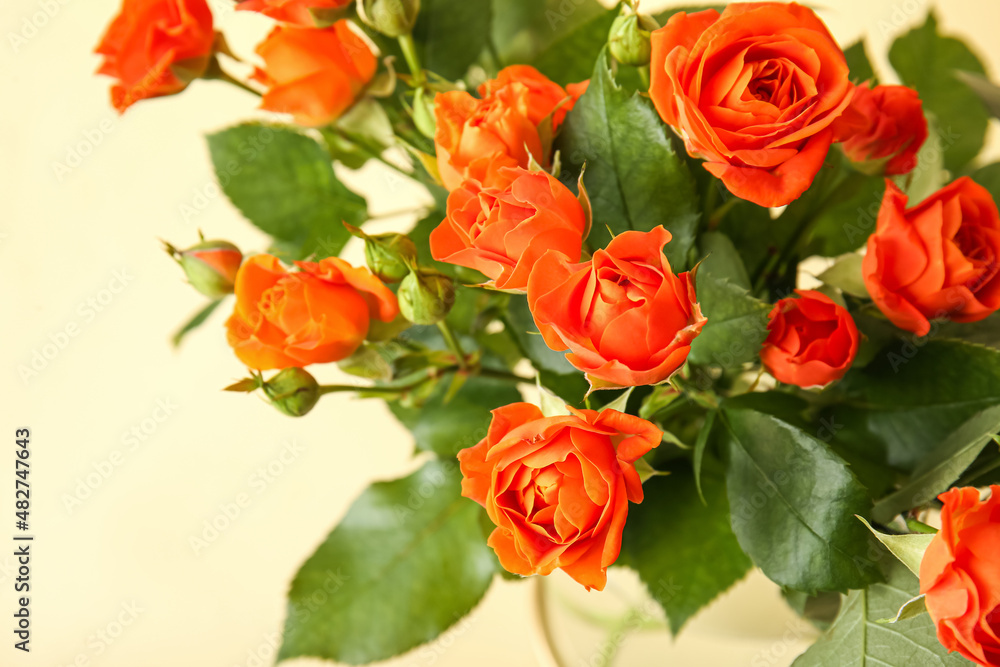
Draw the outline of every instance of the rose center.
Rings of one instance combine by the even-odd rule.
[[[973,265],[977,270],[976,275],[965,284],[973,293],[995,277],[999,268],[996,255],[992,247],[984,237],[981,228],[975,225],[962,225],[954,238],[954,242],[962,253]]]

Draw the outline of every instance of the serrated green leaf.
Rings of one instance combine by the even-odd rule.
[[[594,62],[598,57],[607,41],[611,25],[618,14],[617,9],[609,9],[592,15],[590,19],[565,33],[550,44],[535,57],[532,64],[544,74],[562,85],[579,82],[590,78]],[[562,16],[562,10],[571,4],[560,0],[560,10],[547,15],[553,19],[557,16]],[[571,58],[568,54],[574,54]]]
[[[989,116],[977,94],[958,78],[956,72],[960,70],[984,75],[984,68],[977,56],[960,40],[939,34],[935,14],[930,12],[925,23],[896,39],[890,50],[889,59],[904,84],[916,88],[926,109],[937,119],[943,141],[945,167],[954,173],[974,159],[983,146]]]
[[[833,453],[826,444],[798,426],[763,410],[780,399],[766,394],[751,394],[725,401],[720,415],[729,435],[727,439],[729,457],[727,483],[734,531],[742,547],[767,576],[780,585],[808,592],[862,587],[876,575],[873,564],[866,558],[869,536],[853,515],[866,513],[871,505],[865,489],[857,480],[845,462]]]
[[[423,67],[447,79],[454,80],[464,77],[468,69],[478,58],[488,43],[493,12],[491,0],[422,0],[419,15],[413,30],[413,35]]]
[[[647,231],[661,224],[672,233],[673,240],[663,249],[674,270],[679,272],[688,266],[688,254],[693,246],[700,213],[694,180],[683,157],[676,150],[667,129],[648,100],[617,85],[608,66],[605,49],[598,60],[589,88],[567,116],[556,144],[564,160],[564,177],[575,180],[586,162],[585,183],[590,196],[594,219],[588,242],[594,248],[605,247],[613,235],[630,230]]]
[[[706,232],[700,236],[698,245],[701,262],[698,270],[710,274],[717,279],[727,279],[732,284],[748,290],[752,287],[750,278],[740,254],[729,237],[719,232]]]
[[[707,321],[698,337],[693,341],[688,359],[691,363],[731,368],[757,359],[761,346],[768,334],[768,315],[773,307],[751,296],[748,290],[725,279],[719,279],[707,270],[698,270],[696,293]]]
[[[431,461],[407,478],[373,484],[353,503],[346,516],[298,572],[289,591],[288,613],[278,661],[309,656],[358,665],[385,659],[432,640],[468,613],[484,595],[496,571],[495,561],[480,532],[481,507],[460,495],[461,475],[456,462]]]
[[[929,534],[915,534],[897,535],[885,534],[872,527],[869,522],[862,517],[857,517],[895,557],[915,575],[919,576],[920,566],[924,553],[935,535]]]
[[[342,222],[360,226],[367,218],[366,200],[345,187],[336,177],[329,154],[316,141],[292,128],[254,123],[245,123],[207,136],[211,157],[222,188],[232,202],[250,222],[288,247],[296,248],[295,259],[315,253],[319,257],[335,255],[341,251],[349,236]]]
[[[687,467],[678,467],[665,477],[654,477],[643,485],[644,501],[636,506],[630,506],[623,537],[621,562],[636,570],[654,598],[666,612],[672,634],[676,635],[691,617],[742,578],[753,565],[740,548],[730,526],[729,511],[724,486],[720,480],[706,478],[704,487],[707,502],[703,504],[698,498],[693,475]]]

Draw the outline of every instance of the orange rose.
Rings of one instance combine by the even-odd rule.
[[[447,203],[447,217],[430,235],[430,249],[434,259],[478,270],[493,280],[497,289],[526,291],[530,271],[539,257],[549,249],[559,251],[574,261],[579,261],[583,239],[586,233],[587,221],[583,208],[575,195],[557,179],[545,172],[533,172],[520,168],[504,169],[500,176],[509,182],[501,187],[482,187],[477,181],[468,180],[450,193]]]
[[[554,350],[570,350],[566,357],[571,364],[586,373],[594,388],[655,384],[666,380],[685,363],[692,341],[700,332],[706,320],[696,299],[694,275],[687,272],[675,275],[661,249],[672,237],[664,228],[658,227],[649,232],[628,231],[614,238],[606,248],[596,251],[591,261],[576,265],[559,252],[548,252],[537,261],[528,281],[528,302],[535,321],[547,345]]]
[[[917,91],[904,86],[880,85],[872,89],[868,83],[856,87],[850,106],[834,124],[835,141],[843,141],[841,147],[848,158],[866,173],[874,174],[897,175],[909,173],[916,167],[918,152],[928,136],[927,123]]]
[[[799,297],[779,300],[770,313],[768,327],[769,333],[760,354],[764,366],[778,381],[803,387],[824,386],[842,377],[850,367],[857,353],[860,337],[856,325],[847,310],[822,293],[809,290],[795,290]]]
[[[265,68],[256,70],[254,78],[270,88],[263,96],[261,108],[270,111],[293,114],[296,122],[305,126],[321,126],[330,123],[351,107],[374,76],[377,68],[377,62],[367,43],[351,29],[350,22],[342,19],[329,28],[319,29],[284,26],[275,27],[269,35],[255,50],[265,61]]]
[[[295,25],[312,28],[317,25],[314,15],[310,10],[333,10],[345,8],[352,4],[355,0],[240,0],[236,6],[237,10],[258,12],[276,20]]]
[[[275,256],[257,255],[244,262],[237,275],[235,291],[237,302],[233,313],[227,322],[228,340],[240,360],[250,368],[263,370],[305,366],[310,364],[333,362],[350,356],[366,338],[371,318],[390,323],[398,313],[396,296],[366,269],[353,267],[339,258],[331,257],[318,262],[296,262],[300,272],[288,273]]]
[[[568,90],[550,80],[533,67],[526,65],[512,65],[501,70],[496,78],[488,81],[479,86],[478,91],[482,98],[488,98],[506,86],[515,83],[523,84],[528,90],[528,118],[537,127],[547,117],[552,116],[553,130],[557,130],[562,123],[567,112],[571,110],[578,96],[571,95]]]
[[[124,0],[121,10],[108,28],[95,52],[105,57],[97,72],[117,79],[111,90],[112,103],[119,112],[123,112],[134,103],[143,99],[176,94],[205,72],[212,56],[214,37],[212,14],[205,0]]]
[[[722,14],[714,10],[674,14],[663,28],[652,32],[651,97],[661,117],[684,139],[688,153],[706,160],[704,167],[724,183],[733,194],[763,206],[786,205],[808,189],[825,158],[833,138],[830,126],[849,104],[852,90],[843,53],[819,18],[809,9],[794,3],[730,3]]]
[[[969,487],[952,489],[938,497],[944,504],[941,515],[942,528],[933,538],[924,555],[920,568],[920,592],[926,595],[925,601],[929,613],[937,628],[938,640],[951,652],[957,651],[964,657],[980,665],[991,667],[1000,667],[1000,570],[997,566],[997,557],[1000,552],[1000,486],[990,486],[990,498],[980,501],[980,490]]]
[[[865,284],[875,304],[896,326],[924,337],[930,330],[929,319],[945,318],[960,322],[981,320],[1000,308],[1000,280],[997,275],[1000,261],[1000,218],[997,207],[988,191],[967,177],[962,177],[938,191],[913,208],[906,209],[907,196],[889,180],[878,216],[876,230],[869,239],[862,267]]]
[[[571,415],[546,418],[534,404],[515,403],[495,410],[486,437],[479,443],[458,453],[463,478],[462,495],[484,506],[496,527],[488,540],[506,571],[522,575],[548,574],[558,567],[588,589],[604,590],[607,569],[618,558],[629,502],[639,503],[643,500],[642,483],[633,463],[661,442],[662,432],[646,420],[610,409],[601,412],[571,409]]]
[[[499,171],[505,167],[529,167],[529,155],[541,164],[544,160],[543,144],[535,123],[531,119],[531,91],[522,83],[514,82],[502,87],[487,99],[478,100],[462,90],[437,94],[435,98],[435,113],[436,123],[435,146],[438,166],[443,184],[449,191],[458,188],[467,178],[475,179],[485,186],[493,185],[497,180]]]

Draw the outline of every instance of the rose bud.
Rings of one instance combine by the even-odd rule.
[[[319,400],[321,394],[319,385],[312,375],[303,369],[296,367],[291,367],[283,370],[262,385],[264,392],[274,407],[288,416],[297,417],[303,416],[310,412]]]
[[[907,196],[889,180],[878,216],[875,232],[869,237],[862,267],[864,282],[874,302],[892,324],[923,337],[930,332],[930,320],[944,318],[959,322],[974,322],[985,318],[1000,308],[1000,279],[997,274],[1000,267],[1000,218],[996,204],[987,190],[965,176],[942,188],[914,207],[907,209]]]
[[[362,0],[360,7],[362,8],[361,17],[364,22],[379,33],[394,39],[409,34],[412,30],[420,10],[420,0]]]
[[[434,270],[421,268],[410,272],[400,284],[398,295],[400,312],[408,320],[416,324],[435,324],[445,318],[454,303],[455,297],[453,281],[447,276]]]
[[[879,85],[873,88],[868,83],[856,86],[850,106],[834,124],[835,141],[840,141],[843,152],[859,171],[871,175],[896,175],[907,174],[916,167],[918,153],[928,136],[927,122],[917,92],[911,88],[895,85]]]
[[[531,119],[530,90],[524,85],[516,82],[498,89],[495,94],[480,100],[463,91],[453,91],[437,94],[434,101],[436,129],[435,140],[436,159],[442,182],[449,191],[458,188],[467,179],[475,179],[487,187],[498,181],[498,172],[505,167],[529,167],[530,158],[541,164],[544,159],[542,140],[536,125]]]
[[[852,317],[845,309],[820,292],[808,290],[795,290],[799,297],[779,300],[769,314],[768,335],[760,354],[764,366],[778,381],[802,387],[824,386],[842,377],[850,367],[858,351],[860,336]]]
[[[327,25],[326,17],[345,13],[355,0],[240,0],[236,6],[237,10],[258,12],[281,22],[311,28]]]
[[[625,13],[615,19],[610,30],[608,43],[610,52],[613,58],[623,65],[638,67],[646,66],[650,64],[652,50],[651,43],[651,32],[660,27],[652,17],[623,10]]]
[[[409,267],[415,264],[417,257],[417,248],[413,241],[406,235],[395,233],[390,233],[372,236],[360,229],[345,223],[345,226],[351,234],[364,240],[365,244],[365,253],[367,265],[374,275],[384,282],[393,283],[401,281],[410,271]]]
[[[242,261],[242,254],[236,246],[226,241],[211,240],[202,242],[186,250],[179,250],[170,244],[163,242],[167,251],[182,268],[190,284],[199,292],[212,299],[217,299],[233,292],[237,273]]]
[[[941,514],[941,530],[934,536],[924,554],[919,570],[920,592],[924,595],[927,609],[936,626],[939,641],[950,652],[956,651],[969,660],[983,666],[1000,667],[1000,582],[996,558],[1000,551],[1000,486],[992,485],[988,499],[983,502],[978,488],[954,488],[938,496],[944,504]]]
[[[504,68],[498,74],[496,79],[488,80],[479,86],[478,91],[481,97],[485,99],[497,95],[508,86],[524,87],[527,91],[527,116],[530,122],[537,127],[547,118],[551,117],[553,134],[559,129],[566,115],[573,107],[579,95],[574,96],[570,92],[544,75],[535,68],[527,65],[513,65]]]
[[[691,344],[706,322],[696,298],[694,274],[686,272],[675,276],[662,250],[672,237],[662,226],[647,232],[627,231],[614,238],[607,247],[596,251],[591,261],[576,264],[556,251],[546,252],[535,264],[528,281],[528,305],[547,346],[554,350],[570,349],[565,359],[585,373],[594,389],[663,383],[685,363]]]
[[[547,575],[559,568],[588,589],[604,590],[607,570],[618,558],[629,502],[640,503],[643,499],[642,485],[634,463],[661,442],[662,432],[646,420],[614,410],[570,410],[572,414],[546,418],[538,407],[525,403],[514,403],[492,411],[493,417],[484,440],[458,453],[462,477],[462,495],[484,506],[490,519],[496,526],[488,540],[506,571],[522,575]]]
[[[583,239],[588,227],[587,216],[578,198],[557,179],[545,172],[534,172],[520,168],[502,169],[501,177],[510,182],[500,187],[483,188],[477,181],[468,180],[450,194],[447,201],[447,218],[430,233],[430,249],[434,259],[478,270],[490,278],[497,289],[523,291],[527,289],[529,273],[540,256],[550,249],[562,252],[570,261],[579,261]]]
[[[276,27],[255,50],[264,61],[265,67],[256,69],[253,78],[269,88],[262,97],[261,108],[270,111],[291,114],[299,125],[314,127],[329,124],[350,108],[361,95],[375,74],[378,62],[366,42],[351,29],[349,20],[340,20],[330,27],[321,29],[281,26]]]
[[[664,27],[653,32],[650,95],[662,119],[682,137],[689,155],[707,160],[703,166],[736,196],[766,207],[786,205],[803,193],[811,184],[824,161],[833,139],[831,125],[849,104],[853,90],[844,54],[821,20],[810,9],[794,3],[763,2],[729,4],[721,14],[712,9],[689,14],[680,11],[672,15]]]
[[[299,272],[288,272],[274,256],[257,254],[244,262],[237,276],[235,290],[237,300],[234,312],[227,322],[228,340],[240,360],[250,368],[258,370],[278,369],[337,361],[353,354],[366,338],[372,320],[392,321],[398,313],[396,296],[366,269],[356,268],[334,256],[318,262],[296,262]]]
[[[192,81],[205,73],[210,63],[215,39],[212,15],[206,0],[124,0],[120,12],[109,26],[95,52],[105,58],[97,72],[118,79],[111,89],[112,104],[121,113],[140,100],[180,93]]]

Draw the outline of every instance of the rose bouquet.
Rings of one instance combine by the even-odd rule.
[[[229,241],[204,240],[189,248],[166,247],[209,304],[178,333],[178,340],[228,299],[227,342],[250,375],[227,389],[259,393],[289,416],[322,415],[321,396],[336,392],[381,399],[409,430],[426,462],[409,477],[371,485],[294,577],[279,659],[311,655],[356,665],[387,658],[432,640],[471,611],[497,574],[513,579],[562,571],[586,589],[604,589],[609,566],[635,569],[676,634],[691,616],[756,567],[782,588],[789,604],[825,633],[795,664],[1000,665],[1000,486],[1000,456],[1000,273],[1000,166],[975,163],[1000,94],[969,47],[939,32],[934,18],[895,39],[888,57],[902,85],[880,84],[861,41],[843,49],[811,9],[792,3],[751,3],[644,14],[633,0],[608,9],[593,0],[243,0],[235,8],[269,16],[275,25],[247,64],[215,29],[207,0],[127,0],[98,46],[116,109],[181,92],[198,79],[217,80],[255,94],[272,120],[242,123],[207,137],[220,188],[247,219],[274,239],[266,252],[246,256]],[[377,235],[364,230],[366,203],[337,177],[368,164],[425,187],[429,202],[413,228]],[[354,381],[324,386],[306,369],[334,363]],[[364,245],[365,267],[338,257],[353,235]]]

